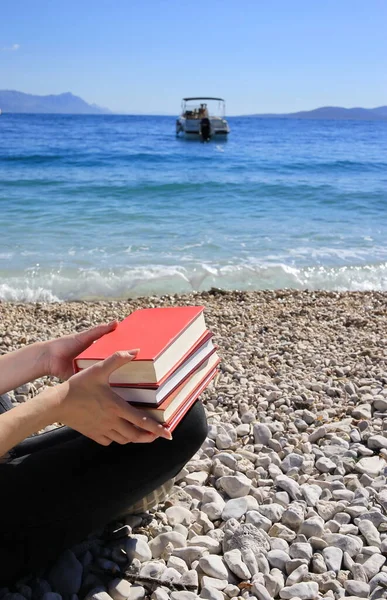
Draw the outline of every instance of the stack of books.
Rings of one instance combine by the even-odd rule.
[[[188,410],[206,388],[215,375],[220,361],[212,339],[213,335],[206,327],[204,316],[204,306],[188,306],[187,307],[153,308],[136,310],[118,324],[116,329],[98,340],[74,359],[74,368],[76,372],[86,368],[106,358],[115,352],[139,348],[139,352],[134,359],[112,373],[109,381],[113,391],[130,403],[148,412],[152,418],[163,424],[169,431],[173,430]]]

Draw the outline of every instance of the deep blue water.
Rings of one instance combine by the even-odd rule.
[[[0,300],[44,300],[117,297],[153,293],[169,293],[217,287],[248,290],[286,287],[316,289],[387,290],[387,122],[322,121],[246,118],[230,118],[231,133],[228,140],[205,144],[175,138],[174,117],[7,115],[0,116]]]

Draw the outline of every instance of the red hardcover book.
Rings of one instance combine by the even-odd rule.
[[[165,428],[171,432],[172,432],[191,407],[207,387],[211,381],[219,371],[215,368],[200,385],[196,389],[187,399],[185,403],[181,405],[179,409],[170,419],[165,425]]]
[[[171,394],[187,379],[217,350],[211,339],[212,335],[209,333],[204,342],[200,342],[186,360],[174,370],[172,374],[157,386],[141,387],[137,385],[135,386],[119,386],[111,385],[112,390],[130,403],[151,408],[160,404]]]
[[[216,370],[220,360],[217,354],[213,353],[207,360],[197,367],[195,371],[185,380],[158,406],[147,406],[142,408],[151,417],[161,423],[168,423],[180,409],[191,397],[195,392],[207,379],[209,374]],[[116,392],[125,399],[127,399],[122,395],[126,388],[117,388]]]
[[[207,333],[203,314],[204,306],[188,306],[186,307],[169,307],[142,309],[135,311],[118,324],[115,330],[96,341],[74,359],[74,370],[78,371],[88,367],[106,358],[117,351],[127,351],[134,348],[140,349],[135,359],[115,371],[110,378],[110,384],[115,385],[127,385],[140,384],[145,386],[159,383],[169,374],[187,357],[198,342]]]

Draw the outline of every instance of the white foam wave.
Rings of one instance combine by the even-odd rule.
[[[254,290],[288,288],[316,290],[320,289],[342,291],[387,291],[387,263],[359,266],[344,266],[331,268],[319,266],[302,268],[280,263],[274,265],[245,263],[221,265],[205,263],[201,264],[143,267],[138,266],[131,269],[118,269],[114,271],[105,271],[94,269],[79,269],[71,271],[46,271],[37,268],[33,273],[26,271],[8,276],[0,275],[0,301],[37,301],[52,302],[66,300],[109,298],[124,298],[142,295],[189,292],[195,290],[206,290],[213,286],[227,289]]]

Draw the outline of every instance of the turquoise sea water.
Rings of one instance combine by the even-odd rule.
[[[350,290],[387,290],[387,122],[322,121],[246,118],[230,118],[230,139],[206,144],[174,138],[174,117],[6,115],[0,116],[0,300],[56,300],[90,298],[124,298],[134,295],[200,290],[214,286],[229,289],[296,288]]]

